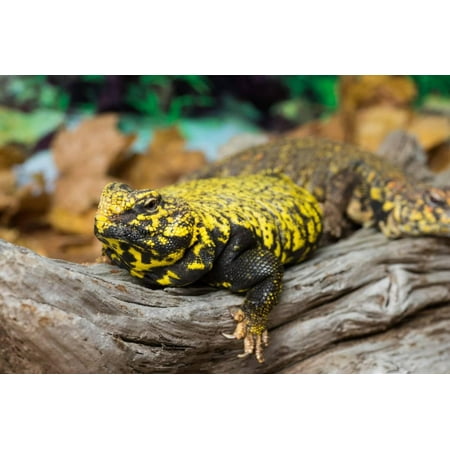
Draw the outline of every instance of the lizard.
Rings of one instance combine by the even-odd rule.
[[[432,235],[437,236],[450,236],[450,187],[440,188],[418,183],[399,168],[391,164],[385,159],[351,144],[335,142],[317,137],[282,138],[245,149],[238,153],[212,163],[199,170],[188,175],[185,179],[195,179],[250,174],[269,169],[280,171],[290,176],[294,182],[310,191],[321,204],[324,214],[324,230],[322,244],[341,238],[356,226],[374,226],[391,239],[407,236]]]
[[[212,286],[246,294],[243,304],[231,313],[237,323],[233,334],[222,334],[228,338],[243,339],[244,350],[240,357],[254,354],[259,363],[264,361],[263,348],[268,345],[267,323],[269,314],[281,295],[284,265],[300,263],[316,248],[322,232],[322,211],[316,199],[306,190],[298,186],[286,175],[269,171],[253,175],[195,180],[154,190],[150,189],[134,190],[124,183],[112,182],[103,188],[95,218],[94,233],[102,243],[103,254],[115,264],[127,270],[148,287],[188,286],[199,281]]]

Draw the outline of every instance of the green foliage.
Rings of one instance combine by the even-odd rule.
[[[271,107],[271,113],[293,123],[304,123],[308,121],[316,119],[332,112],[336,110],[338,105],[338,85],[339,81],[338,76],[330,75],[321,75],[315,76],[303,75],[297,76],[280,76],[280,82],[286,86],[289,92],[288,99],[277,103]]]
[[[237,116],[256,122],[269,122],[274,117],[281,117],[293,122],[303,122],[334,112],[338,106],[338,89],[339,77],[335,75],[302,75],[274,76],[278,83],[286,88],[287,96],[274,97],[268,110],[258,109],[253,99],[259,95],[258,87],[249,85],[246,98],[238,88],[224,87],[216,83],[215,77],[203,75],[147,75],[122,77],[117,84],[109,84],[107,75],[55,76],[38,75],[34,76],[0,76],[0,105],[27,111],[38,109],[51,109],[64,112],[71,110],[94,113],[100,109],[104,110],[104,100],[110,94],[114,95],[114,108],[119,111],[128,111],[132,110],[157,122],[166,124],[214,110],[213,116],[230,115]],[[421,106],[433,99],[434,104],[438,99],[450,99],[450,76],[412,75],[418,91],[416,106]]]
[[[82,81],[89,83],[99,84],[105,82],[106,76],[104,75],[82,75],[81,78]]]
[[[333,110],[337,108],[338,102],[338,76],[334,75],[319,75],[315,76],[307,75],[292,75],[280,77],[282,83],[286,85],[289,90],[290,98],[296,98],[303,97],[313,103],[322,105],[329,110]]]
[[[156,75],[144,75],[139,77],[137,82],[129,85],[126,97],[126,101],[138,111],[155,119],[170,123],[179,119],[185,115],[190,109],[198,107],[208,107],[214,105],[214,99],[210,93],[210,84],[207,76],[193,75],[176,75],[172,76]]]
[[[70,99],[69,94],[60,87],[49,84],[46,76],[42,75],[36,76],[0,76],[0,104],[17,106],[25,108],[45,108],[61,110],[66,110],[69,104]]]
[[[28,146],[35,144],[38,140],[63,123],[64,117],[64,113],[53,110],[40,109],[30,113],[24,113],[6,108],[0,107],[0,146],[9,143],[16,143]]]
[[[412,75],[411,77],[414,81],[416,85],[418,91],[418,95],[416,101],[417,104],[420,105],[424,102],[427,97],[431,95],[436,95],[445,97],[450,98],[450,76],[444,75]]]

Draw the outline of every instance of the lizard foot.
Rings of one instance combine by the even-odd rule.
[[[244,358],[254,353],[256,358],[259,363],[263,363],[264,361],[263,348],[268,346],[268,332],[266,328],[260,333],[255,333],[250,331],[250,325],[249,320],[244,312],[239,308],[234,308],[230,311],[233,318],[237,323],[234,333],[230,334],[222,333],[223,336],[229,339],[244,339],[244,353],[238,355],[239,358]]]
[[[341,238],[348,234],[351,229],[351,222],[345,218],[341,211],[337,207],[337,206],[330,202],[325,202],[322,206],[324,213],[324,218],[323,235],[331,242]]]

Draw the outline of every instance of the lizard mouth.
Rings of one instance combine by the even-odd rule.
[[[108,240],[114,239],[114,240],[137,244],[147,237],[145,231],[140,227],[133,226],[123,217],[109,217],[101,213],[97,213],[95,217],[94,228],[94,233],[97,238],[106,244],[108,244]]]

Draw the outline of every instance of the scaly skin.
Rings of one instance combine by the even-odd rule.
[[[103,244],[103,251],[115,264],[126,269],[145,284],[151,286],[186,286],[200,280],[216,287],[227,288],[234,292],[246,292],[246,298],[241,308],[232,315],[238,323],[232,338],[244,339],[244,356],[254,352],[258,361],[263,362],[263,346],[267,344],[267,322],[269,313],[278,301],[282,288],[283,265],[297,263],[305,259],[316,247],[322,231],[321,207],[310,193],[296,185],[285,175],[273,173],[256,175],[192,181],[184,184],[170,186],[157,190],[133,190],[125,184],[111,182],[103,190],[95,220],[95,235]]]
[[[377,155],[367,152],[348,144],[341,144],[318,138],[310,137],[297,139],[282,139],[250,148],[212,164],[190,175],[189,179],[248,174],[270,169],[282,172],[291,177],[294,182],[310,191],[323,204],[324,214],[324,233],[327,239],[340,238],[354,223],[366,226],[376,226],[389,238],[424,235],[450,236],[450,188],[440,189],[432,186],[420,185],[407,177],[405,173]]]

